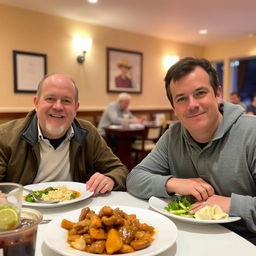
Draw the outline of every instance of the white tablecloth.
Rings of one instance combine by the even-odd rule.
[[[177,242],[160,256],[173,256],[175,255],[180,256],[228,256],[230,255],[235,256],[256,255],[256,246],[234,233],[223,227],[217,224],[191,224],[175,220],[171,220],[176,224],[178,230]],[[68,206],[47,209],[39,208],[37,209],[43,213],[45,219],[51,219],[66,212],[82,208],[87,206],[91,207],[96,206],[112,205],[127,206],[145,208],[149,209],[150,208],[147,201],[142,200],[135,197],[126,192],[112,192],[105,195],[90,198],[83,201],[68,205]],[[40,224],[38,230],[36,250],[35,256],[60,256],[60,254],[56,253],[45,244],[43,240],[43,234],[47,224]]]

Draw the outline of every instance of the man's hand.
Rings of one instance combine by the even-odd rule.
[[[131,120],[131,123],[136,124],[138,124],[139,122],[139,124],[143,122],[144,120],[143,116],[142,118],[135,119]]]
[[[98,172],[96,172],[96,173],[92,175],[88,181],[86,182],[86,186],[88,190],[94,192],[94,195],[100,193],[102,194],[112,190],[114,186],[114,181],[110,178]]]
[[[191,195],[196,198],[197,201],[203,201],[207,200],[210,196],[214,195],[214,189],[211,185],[206,182],[201,178],[188,178],[184,179],[180,178],[175,178],[173,177],[168,180],[166,184],[166,189],[168,193],[174,193],[172,192],[182,195]]]
[[[226,197],[217,195],[213,195],[209,197],[208,198],[207,200],[194,203],[192,207],[192,210],[189,211],[193,214],[202,208],[207,205],[212,206],[216,205],[220,206],[223,211],[227,213],[229,213],[230,209],[231,199],[230,197]]]

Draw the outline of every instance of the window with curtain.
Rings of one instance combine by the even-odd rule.
[[[231,84],[230,88],[231,92],[235,91],[239,93],[241,97],[241,101],[247,104],[251,102],[252,100],[252,96],[256,91],[256,75],[255,77],[256,69],[256,57],[252,57],[250,58],[232,59],[230,63],[231,69]]]

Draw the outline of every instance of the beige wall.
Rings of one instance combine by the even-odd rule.
[[[250,38],[243,40],[213,45],[205,47],[196,46],[169,41],[156,38],[94,25],[58,17],[11,7],[0,5],[0,33],[1,37],[0,44],[0,54],[1,58],[0,73],[0,112],[11,111],[26,111],[33,108],[33,94],[19,93],[14,93],[13,84],[13,68],[12,51],[16,50],[42,53],[47,54],[48,62],[48,72],[62,72],[70,75],[76,81],[80,91],[80,110],[103,110],[108,103],[116,98],[117,94],[106,92],[106,47],[110,47],[142,52],[143,54],[143,94],[134,94],[131,105],[131,109],[155,109],[168,108],[169,104],[165,95],[163,79],[166,71],[163,67],[162,63],[164,56],[169,55],[205,57],[213,61],[224,61],[225,65],[224,78],[224,98],[228,99],[229,92],[230,76],[229,61],[234,58],[243,57],[256,56],[256,38]],[[87,54],[85,63],[81,65],[76,62],[76,54],[72,47],[72,38],[76,33],[93,38],[93,44],[90,52]]]
[[[106,47],[110,47],[142,52],[144,57],[143,62],[143,94],[134,94],[131,104],[131,108],[141,109],[154,108],[160,109],[170,107],[165,95],[163,79],[166,71],[163,68],[162,61],[165,55],[176,55],[183,57],[188,55],[202,57],[204,49],[202,47],[183,44],[108,28],[84,23],[72,20],[25,10],[6,6],[0,5],[0,36],[1,34],[0,47],[1,64],[0,73],[0,111],[10,111],[25,110],[33,108],[32,98],[34,94],[20,94],[14,93],[13,87],[13,74],[12,51],[16,50],[42,53],[47,54],[48,62],[48,72],[62,72],[70,75],[76,81],[80,91],[80,108],[85,110],[90,109],[103,110],[108,103],[116,98],[117,94],[106,92]],[[91,50],[86,57],[86,61],[82,66],[76,62],[76,54],[72,48],[72,37],[76,33],[93,38],[93,44]]]

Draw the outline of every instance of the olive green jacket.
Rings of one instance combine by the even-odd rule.
[[[40,157],[38,137],[37,118],[35,111],[32,111],[24,118],[11,121],[0,125],[0,181],[7,182],[16,182],[24,185],[33,183],[37,173],[40,161]],[[74,135],[70,142],[70,171],[72,174],[73,180],[79,182],[86,182],[94,172],[100,172],[107,176],[112,178],[115,182],[114,190],[125,190],[125,182],[128,170],[112,152],[110,148],[106,144],[104,140],[99,134],[94,126],[87,121],[75,119],[72,124],[74,131]]]

